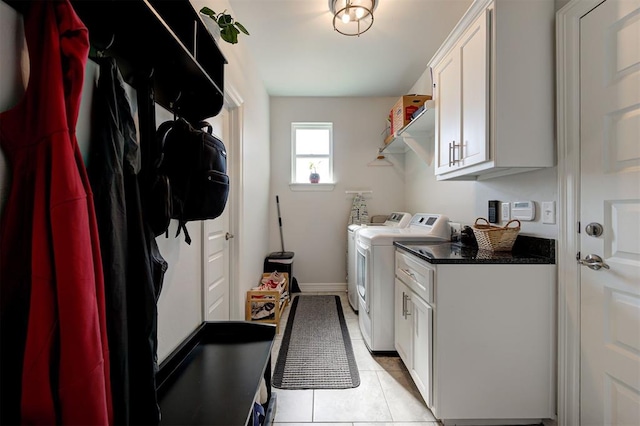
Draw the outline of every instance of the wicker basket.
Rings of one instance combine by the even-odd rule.
[[[483,218],[477,218],[472,228],[478,244],[479,249],[494,251],[509,251],[511,250],[520,230],[520,220],[511,220],[503,227],[491,226],[487,219]],[[517,223],[517,227],[509,227],[513,223]],[[484,220],[484,224],[478,222]]]

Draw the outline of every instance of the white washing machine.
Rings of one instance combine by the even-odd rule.
[[[348,225],[347,265],[347,292],[349,302],[354,311],[358,312],[358,300],[355,276],[355,260],[356,256],[355,245],[355,239],[357,231],[363,229],[375,229],[404,228],[408,226],[412,217],[410,213],[404,212],[392,212],[383,224],[370,225],[360,225],[354,224]]]
[[[450,240],[451,236],[449,221],[447,217],[439,214],[429,214],[419,213],[414,215],[408,227],[395,229],[360,229],[356,235],[356,284],[359,307],[359,325],[365,344],[371,352],[382,352],[395,351],[394,340],[394,296],[395,252],[394,241],[400,241],[445,242]]]

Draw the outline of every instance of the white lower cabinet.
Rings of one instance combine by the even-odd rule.
[[[429,408],[433,408],[432,387],[432,335],[433,309],[423,300],[400,280],[396,279],[395,285],[396,299],[395,345],[399,354],[424,400]]]
[[[396,278],[395,282],[395,286],[394,333],[394,339],[395,347],[400,357],[407,367],[411,366],[413,362],[412,331],[412,320],[407,308],[408,298],[410,294],[410,289]]]
[[[431,264],[400,249],[396,252],[395,311],[396,348],[426,403],[437,419],[446,424],[482,423],[489,424],[516,424],[523,421],[538,422],[542,419],[555,418],[556,384],[555,306],[556,292],[556,266],[551,264]]]
[[[431,389],[432,377],[432,335],[433,309],[423,300],[414,293],[411,300],[411,304],[413,320],[412,328],[413,352],[413,361],[411,371],[411,375],[418,389],[425,400],[428,407],[433,408],[432,387]]]

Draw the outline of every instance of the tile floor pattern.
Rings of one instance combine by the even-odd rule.
[[[406,368],[399,357],[371,355],[364,343],[360,334],[357,315],[351,308],[345,293],[332,293],[340,296],[343,310],[348,327],[361,380],[360,386],[352,389],[334,390],[285,390],[274,388],[277,398],[275,426],[302,426],[311,424],[321,426],[436,426],[440,424],[426,406],[412,380]],[[272,367],[274,369],[290,309],[290,304],[281,318],[280,331],[276,337],[272,353]],[[328,294],[326,293],[303,293],[306,294]]]

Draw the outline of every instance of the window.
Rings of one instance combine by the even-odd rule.
[[[306,123],[294,122],[292,125],[292,173],[291,175],[292,183],[333,183],[332,133],[333,127],[333,123]],[[318,179],[312,179],[311,173],[317,173]]]

